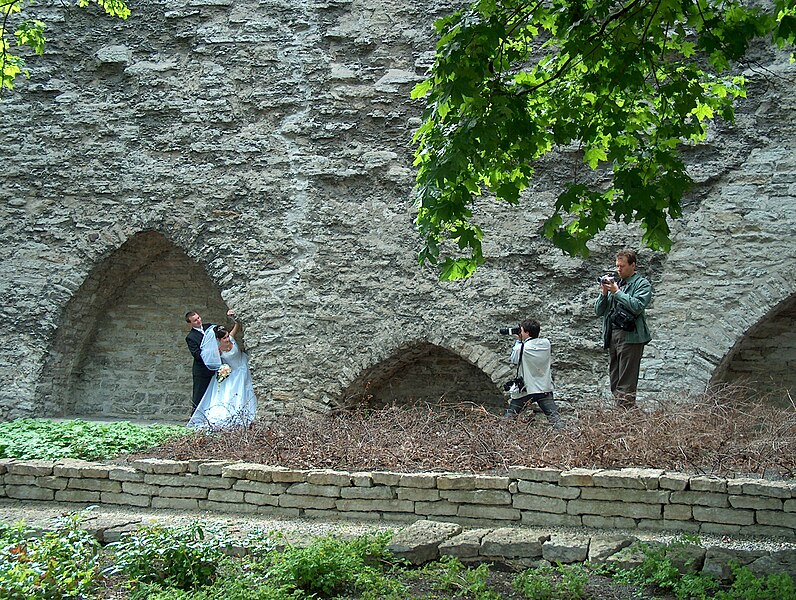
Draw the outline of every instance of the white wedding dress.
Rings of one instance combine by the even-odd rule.
[[[217,376],[213,377],[207,390],[188,423],[188,427],[199,429],[221,430],[246,427],[254,421],[256,410],[256,401],[246,353],[241,351],[231,336],[232,348],[227,352],[219,352],[216,341],[214,353],[212,347],[207,353],[205,341],[212,345],[216,337],[211,333],[213,340],[209,340],[210,336],[206,335],[202,345],[203,351],[203,358],[209,369],[216,370],[224,363],[232,369],[229,376],[219,382]],[[212,327],[207,330],[212,332]]]

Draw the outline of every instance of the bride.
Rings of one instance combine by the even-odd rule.
[[[241,351],[234,337],[241,328],[237,321],[230,332],[220,325],[208,328],[205,332],[201,347],[202,360],[210,370],[217,371],[215,376],[188,423],[188,427],[200,429],[208,428],[214,430],[247,427],[254,421],[256,410],[256,402],[246,353]]]

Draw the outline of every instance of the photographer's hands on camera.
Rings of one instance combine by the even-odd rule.
[[[609,293],[616,293],[619,289],[619,287],[616,275],[612,274],[607,274],[597,279],[601,287],[601,294],[604,296]]]

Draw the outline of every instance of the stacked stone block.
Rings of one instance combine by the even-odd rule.
[[[796,482],[686,475],[653,469],[590,470],[512,467],[506,476],[442,473],[356,472],[329,470],[297,470],[277,466],[221,461],[143,459],[124,466],[72,460],[57,461],[2,459],[0,463],[0,496],[14,499],[119,505],[151,508],[270,514],[275,516],[401,521],[423,519],[454,522],[468,526],[526,527],[559,526],[699,533],[725,535],[751,535],[796,538]]]

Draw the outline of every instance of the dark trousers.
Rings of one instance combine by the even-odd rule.
[[[213,372],[207,372],[210,374],[198,374],[194,372],[193,377],[192,404],[192,414],[196,409],[210,384],[213,376]]]
[[[616,328],[612,330],[609,351],[610,362],[609,369],[611,390],[619,406],[625,408],[631,408],[635,406],[641,358],[643,354],[644,344],[640,343],[629,343],[625,341],[626,335],[625,331]]]
[[[512,399],[505,413],[504,417],[514,417],[520,413],[529,403],[536,402],[548,419],[551,425],[556,429],[561,429],[563,426],[557,406],[553,398],[553,392],[531,394],[518,398]]]

